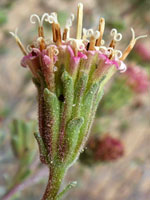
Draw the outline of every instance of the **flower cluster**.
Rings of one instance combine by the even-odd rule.
[[[141,67],[132,65],[129,65],[127,70],[124,75],[125,75],[126,78],[127,76],[127,84],[137,93],[142,93],[147,92],[150,85],[150,80],[147,73],[145,69]]]
[[[150,61],[150,53],[148,49],[149,48],[145,48],[147,47],[141,43],[139,43],[135,45],[135,51],[138,55],[139,56],[140,56],[142,60],[147,62]]]
[[[124,155],[124,147],[121,141],[120,140],[109,135],[107,135],[103,137],[93,136],[91,137],[88,142],[87,147],[84,152],[80,155],[80,160],[82,163],[90,166],[91,165],[99,163],[108,162],[117,160]]]
[[[31,15],[30,19],[31,23],[35,24],[37,19],[38,25],[38,38],[29,45],[27,47],[27,51],[17,35],[17,31],[14,33],[10,32],[15,38],[20,48],[25,56],[24,56],[20,64],[24,67],[29,67],[34,77],[40,78],[39,71],[43,74],[47,84],[53,91],[55,87],[54,80],[56,75],[60,70],[60,66],[64,66],[67,71],[76,78],[77,72],[81,67],[81,63],[83,67],[84,66],[82,70],[86,71],[88,74],[91,70],[91,65],[97,66],[93,70],[92,79],[98,79],[107,72],[110,67],[114,66],[122,72],[126,71],[126,65],[122,62],[127,56],[130,52],[134,45],[137,39],[141,38],[146,36],[140,36],[135,38],[134,30],[131,28],[132,34],[132,39],[129,45],[123,53],[115,48],[117,43],[122,39],[121,33],[118,33],[116,29],[112,29],[110,33],[112,39],[108,47],[104,45],[105,41],[104,42],[103,37],[105,26],[105,22],[104,18],[100,18],[98,30],[88,29],[82,28],[83,9],[83,5],[80,3],[78,6],[77,25],[77,29],[76,38],[71,38],[70,33],[71,27],[74,20],[74,15],[72,14],[69,19],[68,18],[62,34],[61,29],[57,17],[56,13],[47,14],[49,13],[44,13],[41,18],[35,14]],[[43,27],[44,20],[52,25],[52,38],[45,39]]]

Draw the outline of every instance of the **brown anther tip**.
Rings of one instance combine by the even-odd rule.
[[[65,41],[67,38],[68,29],[66,28],[65,27],[63,34],[63,40]]]

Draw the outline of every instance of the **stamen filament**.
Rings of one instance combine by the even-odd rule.
[[[55,28],[56,38],[56,43],[58,46],[61,45],[61,32],[60,25],[59,24],[55,24]]]
[[[40,49],[41,51],[45,49],[46,47],[45,42],[43,37],[39,37],[41,38],[38,38],[40,46]]]
[[[114,49],[116,45],[116,42],[113,38],[109,46],[110,47]]]
[[[40,37],[44,37],[43,23],[46,16],[48,19],[49,15],[48,13],[44,13],[41,18],[40,20],[40,17],[36,14],[34,14],[30,16],[30,21],[33,25],[34,24],[37,22],[33,21],[33,18],[36,18],[38,22],[39,27],[38,28],[38,36]]]
[[[129,44],[123,53],[122,57],[119,59],[122,60],[122,61],[126,59],[126,58],[129,54],[133,48],[137,40],[143,38],[147,37],[147,35],[137,36],[139,37],[135,38],[135,33],[133,28],[131,28],[132,36],[132,38]]]
[[[57,41],[56,32],[56,27],[55,29],[56,24],[54,23],[52,23],[52,29],[53,37],[53,41],[56,42]]]
[[[15,33],[12,32],[8,32],[15,38],[16,42],[24,55],[26,56],[27,54],[27,52],[24,46],[19,38],[17,34],[17,30],[16,28]]]
[[[96,38],[92,35],[90,39],[89,51],[90,50],[95,50],[95,48]]]
[[[63,34],[63,40],[65,41],[67,38],[68,32],[68,28],[65,28]]]
[[[99,24],[99,28],[100,36],[99,37],[96,41],[96,46],[100,46],[101,44],[101,42],[103,37],[105,26],[105,19],[104,18],[100,18]]]
[[[81,3],[78,4],[77,19],[77,30],[76,37],[77,39],[81,39],[82,31],[83,16],[83,4]]]

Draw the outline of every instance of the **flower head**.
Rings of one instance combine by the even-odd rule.
[[[135,52],[140,56],[143,61],[148,61],[146,62],[150,61],[150,53],[148,48],[146,48],[146,46],[141,43],[139,43],[135,45]]]
[[[126,65],[122,62],[127,56],[133,47],[137,39],[146,36],[141,36],[136,38],[132,28],[132,39],[129,45],[123,53],[119,50],[116,49],[116,45],[122,38],[122,34],[118,33],[116,29],[112,29],[110,33],[112,39],[109,46],[104,46],[105,41],[103,40],[103,36],[105,28],[105,22],[104,18],[100,18],[98,30],[88,29],[82,28],[83,14],[83,7],[82,3],[78,3],[77,21],[77,25],[76,38],[70,38],[71,27],[75,17],[72,13],[70,17],[67,21],[63,31],[59,24],[57,16],[57,13],[54,12],[50,14],[44,13],[41,18],[36,14],[31,15],[30,20],[32,24],[38,23],[38,38],[30,44],[26,50],[17,35],[17,31],[14,33],[10,32],[15,38],[20,48],[25,56],[24,56],[20,64],[24,67],[29,67],[34,77],[39,77],[39,73],[44,75],[49,88],[52,83],[48,82],[57,76],[55,70],[57,66],[58,71],[64,66],[67,71],[75,78],[79,70],[81,69],[90,73],[91,69],[93,71],[92,80],[96,79],[97,80],[101,79],[104,75],[108,73],[111,67],[115,67],[117,69],[121,72],[126,72]],[[43,25],[44,21],[50,23],[52,27],[52,36],[47,39],[45,38]],[[94,69],[91,68],[95,65]]]
[[[139,93],[143,93],[147,91],[148,91],[148,89],[150,85],[150,78],[149,78],[147,73],[145,69],[139,66],[129,65],[127,70],[124,75],[125,75],[127,79],[127,83],[135,92]]]
[[[106,135],[102,137],[103,138],[96,136],[91,136],[87,144],[87,146],[83,153],[80,156],[80,160],[83,164],[90,165],[98,164],[100,162],[108,162],[117,160],[124,155],[124,147],[121,141],[120,140],[109,135]]]

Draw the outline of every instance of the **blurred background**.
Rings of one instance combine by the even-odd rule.
[[[104,17],[106,21],[105,37],[106,45],[110,43],[110,29],[115,28],[124,35],[117,49],[124,50],[131,38],[131,33],[130,28],[133,27],[137,36],[147,34],[148,38],[139,40],[134,49],[126,61],[128,68],[127,72],[123,74],[118,73],[109,83],[105,89],[105,95],[99,106],[94,124],[91,131],[91,135],[84,151],[80,157],[78,162],[69,170],[64,185],[69,181],[78,181],[78,186],[67,194],[66,198],[74,200],[150,200],[150,47],[150,0],[80,0],[84,5],[84,28],[98,28],[99,17]],[[65,25],[66,20],[70,15],[70,13],[76,13],[76,8],[79,1],[73,0],[0,0],[0,199],[5,200],[9,199],[14,200],[31,200],[40,199],[47,181],[47,169],[39,163],[37,146],[32,133],[37,129],[37,113],[36,90],[31,80],[31,75],[27,69],[20,67],[20,62],[22,55],[13,38],[10,36],[9,31],[13,31],[18,27],[18,34],[25,46],[31,43],[37,36],[37,27],[29,23],[29,16],[34,13],[41,15],[45,12],[58,12],[58,16],[61,26]],[[49,26],[45,25],[48,38],[52,29]],[[74,34],[75,22],[72,31],[72,37]]]

